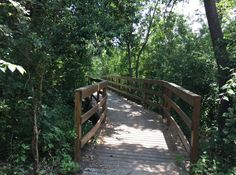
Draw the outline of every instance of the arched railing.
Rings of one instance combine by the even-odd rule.
[[[145,106],[157,107],[164,118],[166,118],[169,124],[173,126],[178,134],[186,150],[190,155],[190,159],[191,163],[195,163],[198,158],[199,130],[200,110],[201,96],[187,90],[175,84],[166,81],[146,79],[138,79],[127,77],[112,76],[103,77],[108,81],[108,88],[123,95],[140,102]],[[177,113],[178,119],[185,123],[187,127],[190,131],[190,141],[189,141],[179,125],[171,114],[171,111]],[[186,106],[189,106],[191,110],[191,114],[187,115],[183,110],[177,103],[180,99],[186,103]]]

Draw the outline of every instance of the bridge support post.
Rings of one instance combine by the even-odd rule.
[[[171,106],[166,99],[165,97],[164,99],[164,109],[165,109],[169,112],[170,112]],[[165,95],[171,99],[172,95],[172,93],[169,89],[165,89],[164,92]],[[167,125],[170,126],[170,122],[168,118],[169,117],[167,117],[164,115],[167,121]],[[165,115],[165,112],[164,113]]]
[[[192,124],[191,141],[191,150],[190,157],[191,163],[196,163],[198,159],[198,153],[199,137],[199,133],[200,117],[200,109],[201,97],[197,97],[199,98],[196,98],[194,102],[194,106],[192,114]]]
[[[144,87],[143,96],[144,100],[143,104],[145,108],[148,108],[148,102],[149,96],[147,92],[146,94],[146,89],[147,91],[149,87],[149,83],[148,82],[144,82],[143,86],[144,85],[143,89]]]
[[[74,113],[75,127],[76,134],[77,134],[75,142],[74,153],[74,158],[76,162],[79,162],[81,159],[81,144],[82,132],[81,115],[81,109],[82,111],[81,106],[82,100],[81,93],[80,91],[76,91],[75,94],[75,109]]]
[[[102,110],[104,113],[105,117],[104,118],[104,123],[106,121],[107,113],[107,99],[102,108]],[[105,88],[107,87],[103,88],[102,95],[102,96],[104,99],[107,95],[107,88]]]

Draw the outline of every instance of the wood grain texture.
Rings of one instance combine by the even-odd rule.
[[[155,174],[166,175],[177,175],[184,171],[176,165],[176,158],[179,157],[188,160],[189,158],[182,145],[176,145],[176,141],[172,139],[170,131],[162,122],[160,115],[145,109],[143,107],[125,99],[112,92],[109,92],[107,107],[108,111],[107,118],[107,122],[102,127],[102,129],[99,133],[98,138],[98,144],[94,145],[88,145],[84,147],[83,157],[81,165],[84,170],[83,175],[92,175],[96,174],[111,175],[125,174],[134,175],[151,175]]]
[[[197,161],[198,154],[199,128],[200,114],[201,96],[190,91],[185,89],[182,87],[173,83],[161,80],[141,79],[137,79],[129,77],[107,76],[108,84],[109,84],[108,88],[125,96],[131,99],[138,101],[146,107],[151,106],[155,108],[157,107],[160,113],[165,115],[162,116],[167,118],[167,124],[169,125],[170,123],[175,126],[176,130],[180,137],[187,151],[190,152],[191,162],[194,163]],[[172,109],[177,113],[180,118],[188,127],[191,133],[191,147],[190,147],[187,139],[183,132],[172,116],[169,114]],[[185,102],[192,107],[192,116],[190,117],[186,115],[186,114],[180,107],[177,103],[172,100],[173,96],[175,96],[181,99]],[[156,87],[160,91],[155,91]],[[152,98],[153,96],[155,100],[153,102]]]

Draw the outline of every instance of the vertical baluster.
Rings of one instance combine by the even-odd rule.
[[[105,118],[104,116],[104,121],[106,121],[107,113],[107,98],[102,108],[102,111],[104,112]],[[102,98],[106,98],[107,96],[107,86],[103,88],[102,94]]]
[[[143,104],[145,108],[148,108],[148,104],[149,94],[146,92],[149,88],[149,83],[147,81],[143,81],[143,90],[144,88],[143,95],[144,100]]]

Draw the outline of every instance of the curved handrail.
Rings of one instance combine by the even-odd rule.
[[[108,88],[115,91],[128,97],[136,100],[140,102],[145,106],[152,106],[157,107],[162,115],[167,119],[168,123],[174,126],[186,150],[190,155],[190,159],[191,163],[195,163],[198,158],[198,151],[199,133],[200,111],[201,96],[190,91],[185,89],[182,87],[173,83],[161,80],[143,79],[137,79],[129,77],[109,76],[102,78],[108,80]],[[191,139],[190,144],[181,128],[177,123],[173,117],[172,118],[170,111],[174,110],[191,131]],[[174,95],[184,101],[192,107],[192,114],[190,118],[173,99]],[[160,101],[162,100],[162,102],[154,102],[149,98],[153,96],[159,97]],[[155,90],[154,86],[159,86],[159,93]]]

